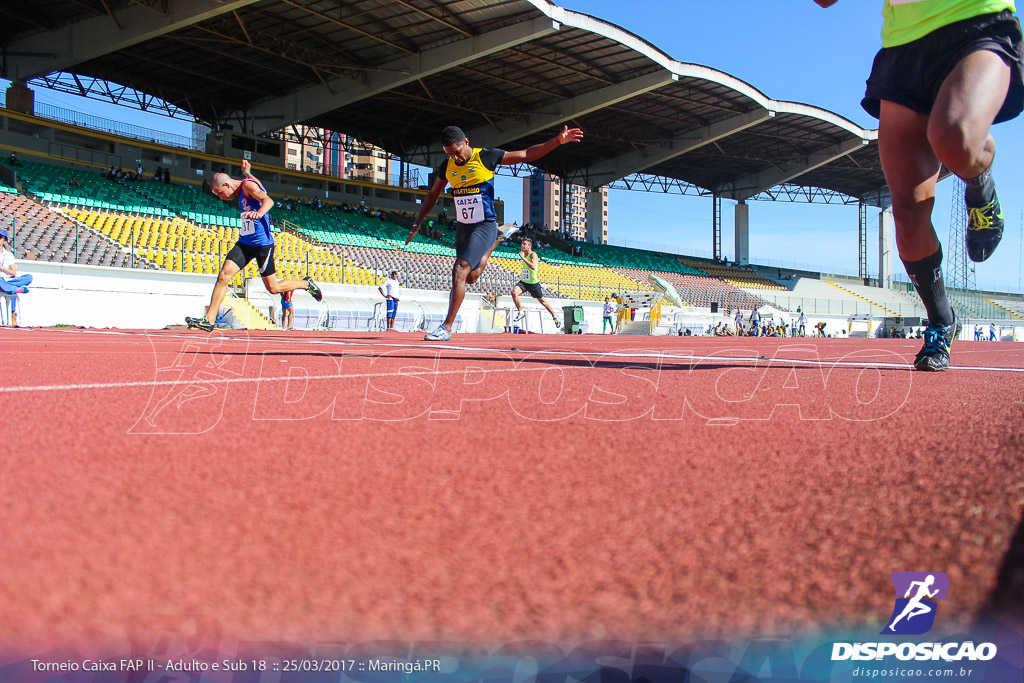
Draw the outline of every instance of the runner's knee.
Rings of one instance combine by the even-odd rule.
[[[892,210],[898,242],[901,236],[912,237],[919,232],[931,229],[931,214],[934,202],[934,197],[929,197],[925,199],[916,199],[912,196],[902,196],[895,193],[892,198]]]
[[[986,144],[990,137],[987,127],[971,126],[969,122],[959,121],[943,121],[937,117],[929,121],[928,139],[937,157],[952,171],[970,177],[983,171],[990,161],[991,153]]]

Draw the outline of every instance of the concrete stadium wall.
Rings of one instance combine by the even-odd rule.
[[[205,312],[216,276],[155,270],[142,270],[41,261],[18,260],[19,274],[32,274],[33,280],[28,293],[19,296],[19,326],[70,325],[101,328],[156,329],[183,324],[185,316],[199,316]],[[497,308],[485,307],[481,294],[469,293],[460,311],[461,332],[504,332],[513,304],[510,296],[499,297]],[[376,304],[380,304],[379,315],[383,315],[383,300],[375,287],[337,284],[321,284],[328,307],[356,309],[369,320]],[[430,330],[442,321],[448,305],[448,291],[404,289],[399,312],[416,312],[415,318],[420,322],[426,317]],[[279,320],[279,298],[266,292],[260,280],[247,280],[247,297],[254,306],[269,317]],[[295,297],[296,326],[313,328],[325,307],[300,292]],[[552,300],[552,306],[561,320],[564,305],[582,305],[585,314],[584,332],[600,333],[601,303]],[[550,315],[526,296],[527,326],[531,331],[556,332]],[[355,329],[366,329],[366,322],[359,321]]]
[[[200,315],[208,303],[215,276],[171,272],[18,260],[18,274],[32,274],[33,280],[28,293],[19,295],[19,326],[47,326],[63,324],[90,327],[145,328],[162,328],[172,324],[182,324],[186,315]]]
[[[216,276],[155,270],[142,270],[38,261],[18,260],[19,274],[33,274],[29,293],[20,295],[19,326],[47,326],[63,324],[95,328],[154,329],[183,324],[184,317],[204,314]],[[379,319],[383,314],[383,301],[376,287],[344,284],[323,284],[326,308],[350,311],[346,320],[335,319],[332,329],[368,330],[375,311]],[[399,309],[401,330],[412,331],[414,323],[432,330],[443,320],[448,304],[448,291],[404,289]],[[495,308],[485,306],[481,294],[469,293],[460,311],[462,333],[502,332],[511,327],[511,317],[514,307],[510,296],[499,297]],[[654,334],[666,334],[689,328],[693,334],[701,335],[710,323],[732,323],[732,318],[702,310],[664,308],[662,322]],[[808,336],[817,322],[825,320],[830,336],[876,336],[884,320],[857,321],[851,330],[846,318],[807,316]],[[561,321],[563,306],[576,305],[584,308],[584,334],[602,334],[602,302],[550,299],[550,304]],[[295,296],[296,329],[313,329],[323,318],[325,307],[301,292]],[[248,300],[265,315],[279,321],[279,297],[269,295],[258,278],[247,281]],[[551,317],[534,299],[523,297],[527,331],[551,334],[557,332]],[[1015,325],[1002,320],[996,322],[1001,340],[1024,341],[1024,322]],[[983,325],[986,340],[989,321],[970,321],[959,338],[973,341],[975,324]],[[645,320],[646,311],[640,310],[636,320]]]

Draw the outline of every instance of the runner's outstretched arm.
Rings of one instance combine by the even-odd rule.
[[[509,165],[520,163],[529,163],[541,158],[559,146],[571,142],[579,142],[584,138],[581,130],[577,128],[570,129],[566,124],[561,133],[546,142],[534,145],[524,150],[512,151],[506,151],[500,164]]]

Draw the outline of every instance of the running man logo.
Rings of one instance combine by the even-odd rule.
[[[247,337],[225,337],[218,331],[182,341],[176,353],[166,347],[178,337],[157,337],[158,346],[152,337],[155,376],[152,382],[153,389],[148,403],[137,421],[128,431],[132,434],[200,434],[210,431],[218,424],[223,414],[230,384],[244,381],[244,371],[248,345]]]
[[[887,626],[880,634],[920,635],[927,632],[933,627],[938,604],[936,600],[945,600],[949,584],[949,577],[944,572],[893,572],[891,576],[896,594],[895,605]]]

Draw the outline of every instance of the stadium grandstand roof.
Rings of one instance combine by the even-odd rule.
[[[432,166],[441,159],[439,132],[444,125],[461,125],[474,145],[518,149],[547,139],[565,123],[583,128],[586,143],[562,148],[537,164],[542,170],[593,188],[639,172],[674,179],[730,199],[750,199],[781,186],[815,187],[874,204],[885,203],[885,184],[878,156],[876,134],[836,114],[810,105],[773,100],[747,83],[709,67],[676,61],[642,38],[608,22],[540,0],[39,0],[0,10],[5,77],[21,82],[60,71],[118,83],[156,96],[208,123],[262,134],[296,122],[334,130],[380,146],[410,162]]]

